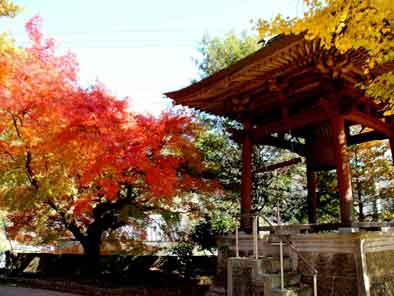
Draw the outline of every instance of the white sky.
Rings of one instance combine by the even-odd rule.
[[[0,31],[9,31],[19,44],[25,44],[24,23],[36,14],[40,15],[44,21],[44,32],[57,40],[61,47],[76,53],[80,64],[80,79],[84,85],[93,84],[97,79],[103,82],[115,95],[131,97],[134,108],[140,111],[156,112],[168,104],[168,100],[163,99],[162,93],[180,88],[188,85],[192,79],[198,77],[197,68],[192,58],[199,57],[196,48],[204,33],[209,33],[210,36],[223,36],[230,31],[238,33],[245,30],[252,32],[251,20],[259,18],[270,19],[278,13],[292,16],[303,12],[303,0],[202,0],[198,1],[180,0],[111,0],[13,0],[25,9],[13,20],[0,20]]]

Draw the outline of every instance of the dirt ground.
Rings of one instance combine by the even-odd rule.
[[[38,289],[26,288],[10,286],[0,286],[0,295],[3,296],[77,296],[77,294],[63,293],[46,290]]]

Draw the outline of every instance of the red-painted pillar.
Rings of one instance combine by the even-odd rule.
[[[241,223],[241,227],[245,230],[251,230],[252,226],[251,210],[252,204],[252,163],[253,145],[251,137],[249,133],[251,127],[249,122],[244,123],[244,128],[245,134],[242,145],[242,168],[241,191],[241,216],[242,218]]]
[[[350,227],[352,222],[352,215],[353,201],[351,180],[351,176],[350,167],[347,150],[346,137],[345,129],[344,120],[343,116],[339,115],[331,118],[331,126],[334,146],[336,158],[336,168],[340,199],[340,206],[341,222],[344,227]]]
[[[394,165],[394,137],[390,137],[389,140],[392,157],[392,161]]]
[[[308,159],[307,162],[307,177],[308,199],[308,220],[310,224],[314,224],[317,223],[317,185],[316,172],[312,170],[312,169],[308,163]]]
[[[390,135],[389,137],[389,141],[392,157],[392,161],[394,165],[394,137]],[[388,117],[387,120],[388,124],[390,124],[394,129],[394,117],[392,116]]]

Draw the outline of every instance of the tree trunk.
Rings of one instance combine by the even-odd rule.
[[[373,220],[374,222],[378,222],[379,220],[379,216],[378,203],[376,198],[374,198],[373,201],[373,207],[372,205],[373,211],[373,216],[372,214]]]
[[[109,230],[113,230],[125,225],[127,223],[118,220],[118,211],[131,200],[127,198],[125,199],[119,199],[117,202],[113,203],[106,202],[98,205],[93,211],[94,222],[88,225],[86,233],[81,231],[81,230],[74,221],[67,221],[63,212],[58,210],[58,209],[54,203],[50,201],[48,203],[52,208],[58,211],[64,222],[67,229],[72,232],[74,236],[81,244],[84,250],[85,260],[83,268],[87,274],[96,274],[100,271],[99,266],[101,241],[103,232]]]
[[[359,222],[363,222],[365,219],[364,210],[363,212],[364,207],[362,194],[361,185],[360,181],[358,180],[357,179],[357,183],[358,199],[359,217]]]
[[[99,241],[94,240],[88,237],[81,242],[81,243],[83,247],[85,260],[84,259],[83,266],[83,271],[86,272],[96,274],[99,272],[99,268],[100,250],[101,242]]]
[[[84,271],[95,274],[99,273],[100,268],[99,262],[100,258],[101,238],[103,231],[99,228],[95,222],[89,225],[87,233],[84,238],[80,240],[84,251],[85,258],[84,267],[83,266]]]
[[[84,259],[82,263],[82,272],[87,275],[87,274],[91,274],[95,275],[99,273],[99,268],[100,250],[101,242],[99,241],[93,240],[93,239],[86,236],[86,238],[80,241],[82,245],[84,252]]]

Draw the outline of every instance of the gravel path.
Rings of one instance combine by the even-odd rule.
[[[36,289],[17,287],[4,286],[0,286],[0,295],[3,296],[79,296],[76,294],[64,293],[46,290]]]

